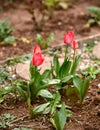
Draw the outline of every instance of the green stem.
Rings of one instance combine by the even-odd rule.
[[[34,117],[33,110],[34,109],[30,108],[30,119],[33,119]]]
[[[27,104],[28,106],[30,119],[33,119],[33,115],[31,103],[32,100],[31,99],[30,87],[28,85],[28,93]]]
[[[68,45],[67,43],[65,51],[65,55],[64,60],[66,59],[68,51]]]
[[[74,48],[73,60],[74,61],[76,53],[75,54],[75,50]]]
[[[37,66],[35,66],[35,74],[33,75],[35,75],[37,70]]]
[[[28,94],[27,99],[27,103],[29,110],[31,107],[31,97],[30,86],[28,84],[27,90]]]

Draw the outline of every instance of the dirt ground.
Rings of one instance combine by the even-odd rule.
[[[67,121],[66,125],[65,130],[100,130],[100,94],[98,84],[100,84],[100,75],[98,75],[96,79],[91,81],[88,92],[86,96],[86,98],[82,106],[81,106],[78,104],[72,103],[67,101],[65,97],[66,96],[62,96],[63,101],[66,102],[67,105],[71,106],[72,110],[72,117],[70,117]],[[14,127],[10,127],[10,128],[6,130],[12,130],[15,128],[22,128],[22,127],[26,128],[28,127],[33,129],[31,130],[44,130],[48,129],[49,130],[53,130],[52,126],[51,125],[47,116],[45,116],[41,117],[41,116],[36,118],[32,120],[29,119],[28,116],[29,113],[28,108],[26,104],[22,99],[15,102],[15,98],[14,100],[11,95],[7,98],[6,103],[7,104],[0,104],[0,115],[4,114],[5,113],[9,113],[17,117],[18,118],[13,121],[11,121],[14,125]],[[38,99],[34,105],[36,105],[39,103]]]
[[[71,3],[69,5],[68,9],[65,10],[60,8],[55,10],[53,15],[51,19],[47,20],[43,26],[41,31],[37,31],[34,27],[34,21],[32,21],[32,17],[28,11],[27,10],[27,4],[23,3],[19,4],[19,2],[17,3],[18,2],[9,5],[5,5],[2,12],[0,12],[0,21],[6,19],[10,20],[11,24],[14,29],[13,35],[16,36],[16,45],[12,46],[13,45],[5,45],[7,46],[0,45],[0,60],[3,60],[7,58],[7,57],[25,54],[27,53],[31,53],[33,48],[33,45],[36,44],[36,36],[38,33],[43,35],[46,38],[52,31],[55,35],[55,38],[53,42],[52,41],[51,46],[56,45],[63,43],[63,37],[65,32],[69,30],[73,30],[74,31],[76,35],[76,39],[81,38],[99,33],[100,29],[100,27],[96,26],[96,25],[90,28],[86,28],[85,25],[86,24],[89,17],[88,11],[87,10],[88,6],[95,5],[96,5],[100,6],[100,4],[99,0],[93,1],[95,0],[89,0],[85,1],[83,0],[79,0],[79,1]],[[21,37],[25,37],[30,40],[31,38],[32,42],[30,44],[26,44],[21,41]],[[58,17],[59,16],[61,17]]]
[[[46,22],[43,26],[41,31],[38,31],[33,27],[34,23],[31,18],[31,16],[27,10],[27,6],[25,3],[19,4],[19,2],[14,3],[10,5],[4,5],[4,8],[2,12],[0,12],[0,21],[4,20],[5,19],[9,19],[14,29],[13,35],[16,36],[16,45],[9,45],[3,46],[5,45],[0,45],[0,61],[4,60],[9,57],[11,56],[24,55],[22,54],[32,53],[32,50],[35,43],[36,45],[36,36],[38,33],[41,34],[46,37],[52,32],[55,34],[55,38],[53,42],[52,42],[50,46],[57,45],[63,43],[63,37],[65,32],[69,30],[73,30],[74,31],[76,35],[76,39],[82,38],[88,36],[96,34],[100,32],[100,28],[96,25],[92,27],[87,29],[84,25],[85,25],[89,17],[87,9],[87,7],[91,5],[95,5],[100,6],[100,1],[98,0],[79,0],[79,1],[72,3],[70,3],[68,9],[64,10],[60,8],[55,10],[54,13],[53,17]],[[78,106],[80,105],[70,104],[72,105],[72,109],[73,115],[69,120],[66,126],[65,130],[100,130],[100,96],[98,84],[100,84],[100,76],[99,74],[95,80],[91,81],[88,92],[86,98],[86,99],[82,107]],[[10,103],[8,99],[8,102],[6,107],[4,104],[0,104],[0,115],[4,114],[5,113],[11,113],[11,114],[16,116],[20,120],[13,122],[15,123],[15,127],[23,127],[32,126],[33,130],[43,130],[47,129],[49,130],[53,130],[52,126],[50,125],[47,117],[44,117],[39,119],[29,120],[28,117],[24,118],[25,115],[26,117],[28,113],[28,109],[27,106],[23,100],[14,103],[13,99],[10,99]],[[32,38],[32,42],[28,44],[27,43],[23,43],[20,39],[21,37],[25,37],[30,40]]]

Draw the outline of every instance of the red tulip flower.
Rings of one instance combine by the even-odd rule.
[[[35,46],[33,52],[34,54],[38,53],[42,53],[41,52],[40,46],[36,45]]]
[[[74,40],[71,44],[73,49],[75,50],[76,49],[79,47],[78,43]]]
[[[43,63],[44,59],[44,57],[42,55],[40,47],[37,45],[34,47],[33,53],[34,51],[34,54],[32,58],[32,65],[35,66],[39,66]]]
[[[74,33],[71,31],[69,31],[65,34],[64,38],[64,42],[65,44],[69,44],[73,42],[74,38]]]
[[[43,63],[44,59],[44,58],[41,53],[36,53],[38,54],[34,54],[32,58],[32,65],[35,66],[39,66]]]

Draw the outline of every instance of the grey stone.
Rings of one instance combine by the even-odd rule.
[[[17,75],[23,79],[28,80],[30,80],[30,72],[29,71],[30,61],[27,61],[23,63],[18,63],[16,66],[16,71]],[[40,73],[41,73],[45,72],[43,71],[50,68],[51,66],[51,62],[52,64],[53,57],[47,56],[44,57],[45,59],[44,63],[40,66],[38,66],[40,69]],[[63,58],[61,58],[59,60],[61,64],[63,62]]]
[[[18,63],[16,66],[16,72],[18,75],[19,76],[24,79],[27,80],[31,79],[30,78],[29,68],[30,62],[31,61],[26,61],[25,63]]]
[[[30,74],[29,69],[30,65],[30,61],[27,61],[23,63],[18,63],[16,66],[16,72],[18,75],[19,76],[24,79],[27,80],[31,79],[30,78]],[[49,69],[51,65],[52,59],[52,57],[46,57],[45,55],[45,59],[44,63],[40,66],[38,67],[42,70],[40,70],[41,74],[45,69]]]
[[[93,49],[93,55],[95,55],[99,60],[100,58],[100,41],[98,44],[97,43]]]

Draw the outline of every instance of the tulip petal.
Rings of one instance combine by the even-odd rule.
[[[42,53],[41,52],[40,46],[36,45],[35,44],[33,52],[34,54],[38,53]]]
[[[43,63],[44,59],[44,58],[41,53],[37,53],[33,55],[32,60],[32,65],[39,66]]]
[[[69,31],[65,34],[64,38],[64,42],[65,44],[69,44],[73,42],[74,38],[74,33],[71,31]]]
[[[79,47],[78,43],[74,40],[71,45],[72,45],[72,47],[73,49],[77,49]]]

